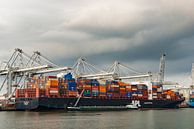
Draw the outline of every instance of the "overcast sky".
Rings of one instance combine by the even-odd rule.
[[[184,85],[188,85],[190,82],[189,78],[191,69],[191,63],[194,62],[194,7],[193,9],[194,0],[123,0],[0,0],[0,61],[4,60],[10,56],[14,48],[21,48],[26,52],[30,54],[36,49],[60,65],[72,65],[78,57],[83,56],[87,58],[89,62],[93,63],[100,67],[106,66],[114,62],[114,60],[118,60],[143,72],[151,71],[156,72],[158,69],[160,55],[163,53],[167,53],[166,75],[166,79],[179,82]]]

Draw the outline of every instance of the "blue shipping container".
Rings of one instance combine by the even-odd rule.
[[[67,80],[71,80],[72,79],[72,75],[73,74],[69,73],[65,75],[64,74],[64,78]]]
[[[126,95],[127,97],[131,97],[132,95],[132,93],[131,92],[127,92]]]
[[[107,93],[107,97],[112,97],[112,94],[111,93]]]
[[[152,88],[153,91],[157,91],[157,88]]]
[[[142,94],[144,92],[140,91],[137,91],[138,94]]]
[[[68,86],[72,87],[76,87],[77,85],[77,83],[75,82],[68,82]]]
[[[94,86],[99,86],[101,84],[97,83],[93,83],[92,81],[91,85]]]
[[[72,91],[76,91],[76,87],[68,87],[68,90]]]

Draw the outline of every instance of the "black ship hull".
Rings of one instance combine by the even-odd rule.
[[[111,107],[111,109],[113,109],[117,107],[125,107],[132,104],[136,106],[138,106],[138,108],[177,108],[179,104],[185,100],[181,99],[183,100],[141,100],[121,99],[113,99],[93,98],[80,98],[80,99],[77,103],[78,98],[48,98],[44,97],[46,98],[16,98],[16,102],[15,107],[16,105],[16,110],[48,110],[59,109],[68,110],[68,107],[96,107],[96,109],[109,109],[103,107]],[[99,108],[102,107],[104,108]]]

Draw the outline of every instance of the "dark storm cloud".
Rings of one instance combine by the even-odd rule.
[[[182,1],[172,0],[173,1],[161,0],[157,1],[153,0],[148,1],[144,0],[139,1],[131,0],[114,0],[116,1],[108,0],[81,0],[83,1],[75,0],[70,1],[66,0],[59,0],[55,1],[51,0],[19,0],[15,1],[7,0],[6,1],[0,0],[0,58],[3,59],[8,58],[14,48],[20,47],[30,54],[35,50],[39,50],[54,61],[62,65],[72,65],[79,56],[87,57],[89,61],[102,67],[116,60],[118,60],[144,71],[152,70],[157,72],[158,68],[159,58],[162,53],[167,53],[167,71],[168,75],[188,73],[192,62],[194,61],[194,56],[193,52],[194,48],[194,10],[192,6],[193,0]]]

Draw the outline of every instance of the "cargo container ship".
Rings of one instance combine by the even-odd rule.
[[[162,85],[156,82],[152,82],[151,86],[141,83],[125,83],[121,81],[100,80],[92,79],[73,79],[71,72],[62,78],[58,78],[54,76],[33,77],[28,79],[28,81],[26,84],[26,88],[16,90],[15,99],[15,104],[16,110],[50,110],[54,109],[73,110],[71,109],[80,110],[102,110],[127,109],[127,107],[132,107],[129,105],[135,106],[139,108],[177,108],[180,103],[184,101],[184,99],[181,95],[170,90],[163,90]]]

